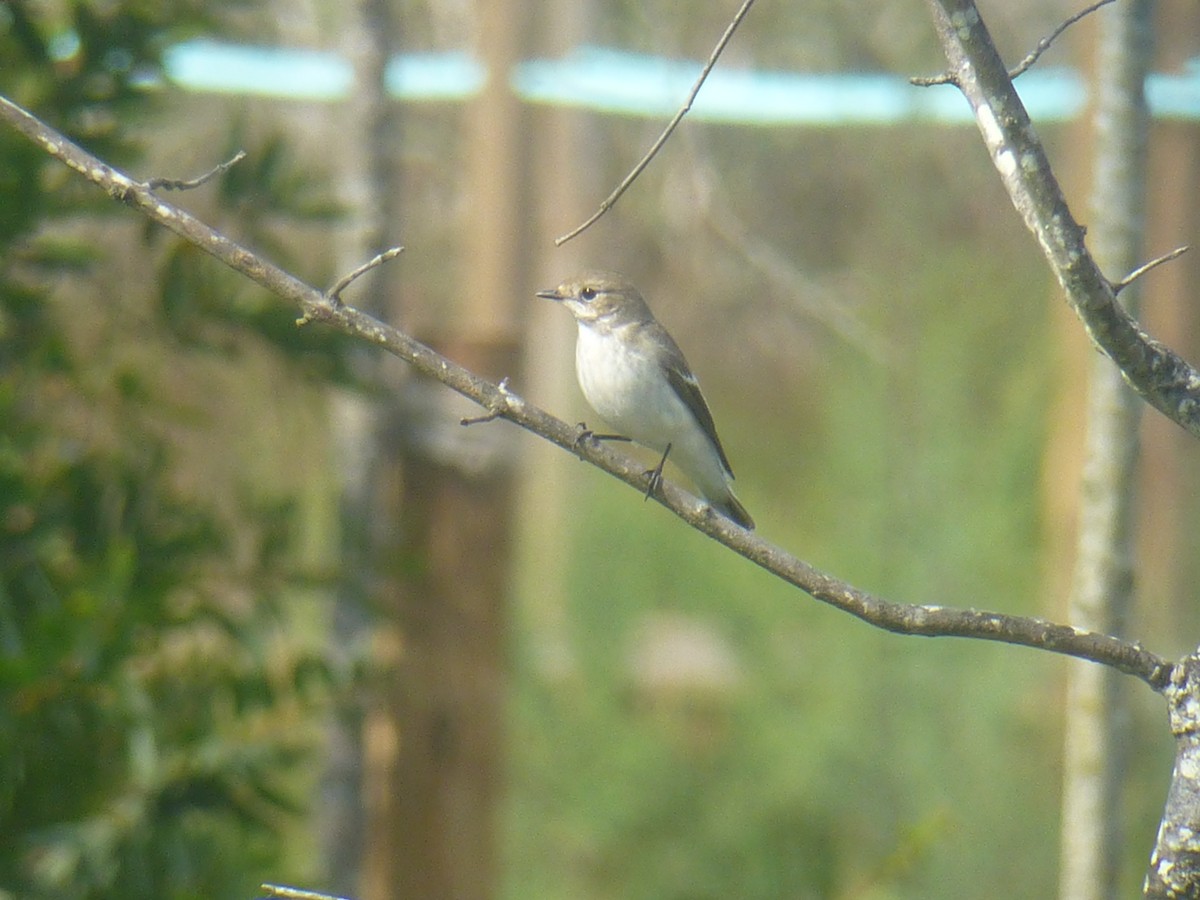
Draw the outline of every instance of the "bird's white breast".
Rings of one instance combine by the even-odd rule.
[[[653,349],[644,350],[638,341],[620,333],[621,328],[607,333],[582,324],[579,328],[576,349],[576,366],[579,383],[588,402],[610,426],[646,446],[661,450],[682,430],[691,425],[691,414],[667,381]]]

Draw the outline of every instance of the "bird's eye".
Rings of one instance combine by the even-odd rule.
[[[580,292],[581,299],[588,301],[594,300],[598,293],[595,288],[589,287],[584,287]]]

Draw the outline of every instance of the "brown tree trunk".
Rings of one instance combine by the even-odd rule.
[[[391,485],[379,486],[392,504],[383,520],[398,523],[381,564],[386,574],[383,607],[394,616],[397,679],[367,728],[368,802],[372,805],[366,883],[367,899],[484,900],[497,895],[499,801],[503,783],[507,602],[513,554],[516,430],[502,421],[462,427],[458,419],[480,413],[437,383],[417,379],[407,386],[386,442],[398,455]],[[524,28],[522,0],[488,0],[477,5],[478,56],[488,71],[484,89],[466,108],[463,137],[467,167],[463,266],[453,315],[436,317],[437,349],[480,375],[520,382],[518,343],[526,297],[528,206],[525,177],[527,151],[520,104],[509,88],[510,71],[520,58]]]

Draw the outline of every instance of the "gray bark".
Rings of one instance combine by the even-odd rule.
[[[1133,548],[1135,476],[1141,403],[1109,359],[1095,355],[1090,366],[1088,414],[1076,565],[1068,619],[1077,625],[1108,634],[1122,634],[1133,599],[1134,575]],[[1089,242],[1100,268],[1110,273],[1126,273],[1138,267],[1144,242],[1147,140],[1149,117],[1143,89],[1152,54],[1153,0],[1112,5],[1098,14],[1099,35],[1095,62],[1094,155]],[[1105,900],[1116,897],[1121,838],[1120,792],[1123,750],[1121,740],[1124,699],[1119,679],[1108,669],[1073,661],[1068,668],[1059,897],[1063,900]],[[1136,317],[1138,286],[1135,282],[1119,296],[1126,309]]]
[[[1144,896],[1158,900],[1200,897],[1200,650],[1176,665],[1164,693],[1167,700],[1171,730],[1176,740],[1176,755],[1171,784],[1144,886]]]

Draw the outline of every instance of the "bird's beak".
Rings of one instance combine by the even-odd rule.
[[[556,301],[562,301],[566,297],[557,289],[548,289],[537,291],[535,296],[544,299]]]

